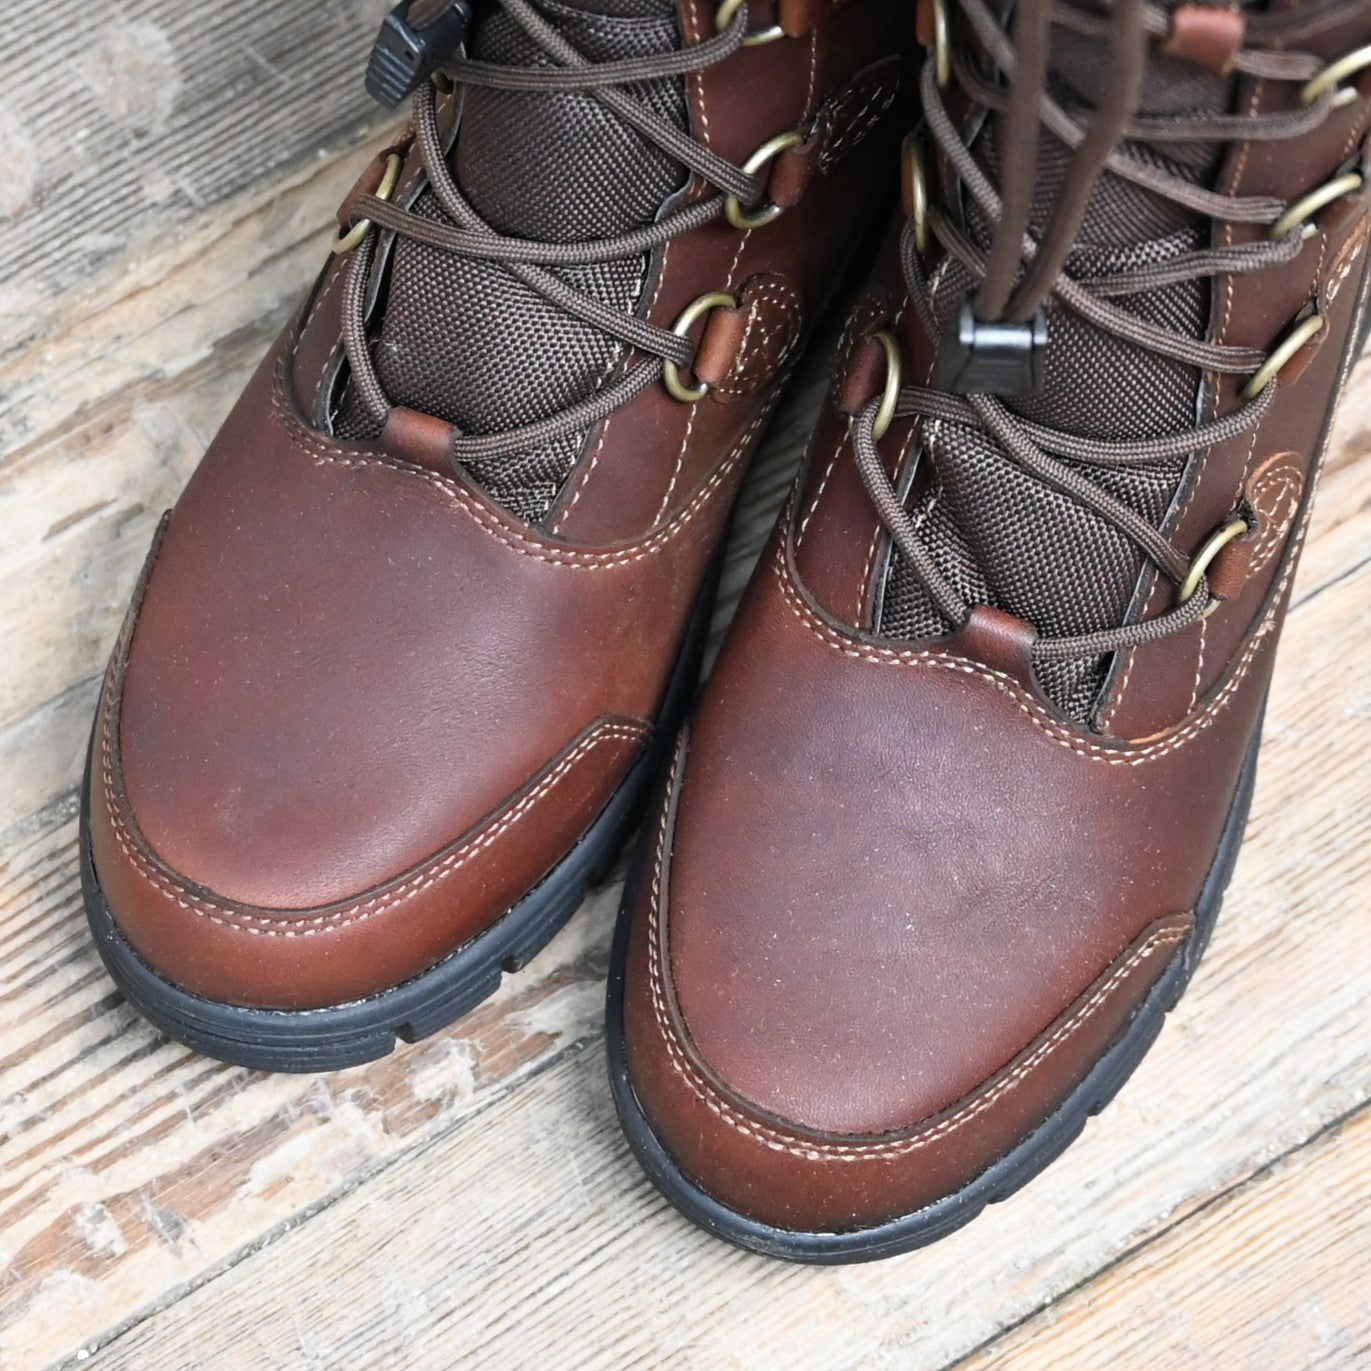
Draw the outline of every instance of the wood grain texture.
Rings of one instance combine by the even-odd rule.
[[[175,498],[239,391],[322,261],[329,220],[367,154],[385,139],[379,138],[295,175],[268,195],[259,188],[223,216],[199,253],[169,261],[155,291],[137,289],[0,369],[0,638],[7,646],[0,669],[0,833],[76,784],[99,677],[160,513]],[[751,486],[749,499],[775,498],[803,445],[809,410],[801,399],[773,427],[773,477]],[[770,520],[770,505],[739,543],[733,567],[741,566]],[[796,393],[814,400],[825,379],[818,360],[796,382]]]
[[[340,157],[263,197],[262,190],[201,233],[203,252],[184,261],[163,261],[164,274],[154,292],[136,288],[0,368],[0,637],[9,647],[0,666],[0,762],[10,783],[0,788],[0,830],[72,786],[97,678],[161,510],[174,499],[238,392],[320,263],[327,218],[350,184],[356,163]]]
[[[377,123],[379,113],[363,92],[358,73],[386,0],[323,0],[310,4],[269,4],[232,0],[209,5],[173,0],[125,0],[117,6],[93,6],[80,0],[55,0],[39,5],[11,5],[4,13],[5,43],[0,48],[0,142],[6,153],[0,182],[0,225],[6,248],[0,268],[0,358],[50,336],[54,323],[78,317],[129,274],[152,282],[144,261],[162,256],[167,242],[251,185],[271,184],[271,174]]]
[[[1097,1279],[966,1362],[962,1371],[1053,1371],[1066,1366],[1126,1367],[1131,1371],[1177,1371],[1181,1368],[1300,1368],[1304,1371],[1371,1365],[1371,1293],[1364,1278],[1371,1269],[1371,1111],[1365,1111],[1147,1245]]]
[[[597,1035],[601,1021],[608,932],[619,887],[598,893],[547,953],[455,1031],[367,1068],[320,1078],[276,1077],[222,1067],[159,1037],[122,1002],[97,961],[81,912],[75,849],[75,798],[69,794],[11,829],[0,847],[0,1368],[39,1366],[208,1275],[469,1115],[478,1114],[520,1080]],[[765,443],[738,509],[738,531],[729,549],[711,643],[716,645],[787,488],[827,370],[817,355],[797,377],[792,406]],[[89,726],[89,701],[69,709],[70,787]],[[142,550],[128,565],[119,593],[126,596]]]

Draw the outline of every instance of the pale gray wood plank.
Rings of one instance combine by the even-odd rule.
[[[0,257],[0,355],[44,335],[54,302],[70,292],[85,295],[93,280],[120,271],[128,258],[160,249],[166,238],[252,183],[381,121],[361,85],[365,54],[386,0],[335,0],[306,4],[229,0],[210,5],[174,0],[127,0],[116,6],[93,6],[80,0],[56,0],[16,8],[7,19],[0,54],[0,140],[4,147],[4,171],[0,178],[0,226],[6,249]]]
[[[1131,1371],[1182,1371],[1186,1368],[1299,1368],[1303,1371],[1341,1371],[1371,1363],[1371,1296],[1365,1279],[1371,1270],[1371,1172],[1371,1111],[1363,1110],[1351,1120],[1154,1241],[963,1364],[962,1371],[1055,1371],[1063,1367],[1124,1367]]]

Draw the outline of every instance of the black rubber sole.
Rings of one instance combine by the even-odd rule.
[[[1165,1018],[1188,985],[1209,942],[1238,854],[1254,788],[1260,723],[1249,747],[1217,854],[1195,908],[1195,926],[1118,1039],[1054,1113],[1006,1155],[962,1189],[925,1208],[874,1227],[842,1232],[788,1230],[761,1223],[715,1200],[682,1172],[652,1129],[633,1092],[626,1070],[623,1003],[629,925],[635,887],[643,872],[647,842],[639,848],[616,929],[608,986],[607,1049],[611,1089],[618,1115],[631,1148],[651,1181],[680,1212],[714,1236],[754,1252],[799,1263],[838,1264],[871,1261],[918,1249],[951,1233],[973,1220],[985,1207],[1017,1192],[1056,1159],[1083,1130],[1086,1122],[1112,1100],[1157,1038]]]
[[[608,874],[640,816],[696,685],[722,564],[723,540],[691,618],[647,749],[576,846],[539,884],[481,934],[412,979],[367,998],[321,1009],[294,1011],[247,1008],[198,996],[162,976],[144,961],[122,935],[103,897],[89,844],[90,758],[83,783],[80,846],[82,886],[88,921],[106,969],[132,1005],[163,1033],[213,1058],[254,1069],[303,1073],[338,1069],[385,1057],[399,1041],[414,1042],[445,1028],[496,993],[504,974],[518,971],[551,941],[580,905],[587,892]]]

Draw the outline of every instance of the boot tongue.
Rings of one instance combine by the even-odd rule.
[[[394,244],[382,316],[371,324],[378,375],[391,401],[448,420],[469,435],[505,431],[557,414],[605,385],[624,350],[615,340],[559,310],[494,263],[462,258],[401,237]],[[582,92],[541,93],[470,86],[464,89],[461,119],[449,160],[457,185],[477,213],[500,233],[550,242],[571,242],[615,235],[654,221],[666,199],[685,182],[686,172],[592,95]],[[679,45],[675,0],[542,0],[538,10],[562,38],[592,63],[669,52]],[[580,452],[584,435],[571,434],[538,451],[470,466],[471,475],[512,512],[535,523],[547,514]],[[482,10],[468,46],[472,58],[505,66],[549,66],[554,64],[503,9]],[[556,270],[566,283],[626,314],[634,312],[645,282],[648,261],[646,257]],[[680,128],[687,128],[684,86],[675,78],[623,89],[647,109]],[[336,428],[343,437],[375,436],[356,395],[345,395]],[[432,191],[424,191],[412,208],[418,216],[445,219]]]
[[[537,94],[472,87],[465,94],[461,131],[451,160],[455,179],[478,212],[500,232],[550,241],[577,241],[620,233],[651,220],[667,194],[682,182],[681,169],[593,96],[583,93]],[[570,44],[593,62],[664,52],[675,45],[675,0],[565,0],[544,10],[544,16]],[[494,9],[477,25],[470,48],[475,59],[512,67],[551,65],[543,51],[504,10]],[[683,118],[679,92],[656,83],[628,91],[655,113],[679,125]]]
[[[984,432],[939,423],[925,442],[932,472],[913,509],[926,542],[971,603],[986,603],[1026,618],[1046,637],[1073,635],[1122,623],[1144,564],[1140,552],[1112,526],[1020,470]],[[1129,344],[1049,301],[1046,385],[1040,394],[1007,400],[1008,407],[1029,420],[1090,438],[1128,439],[1182,430],[1196,422],[1199,376],[1193,369]],[[1108,172],[1096,186],[1066,270],[1075,277],[1109,275],[1207,246],[1209,221]],[[1191,64],[1152,57],[1139,116],[1161,117],[1228,113],[1233,82]],[[1077,123],[1086,123],[1111,74],[1104,44],[1056,27],[1053,33],[1053,69],[1057,73],[1050,94]],[[1208,281],[1189,281],[1111,302],[1148,322],[1200,338],[1206,330],[1211,300]],[[1185,471],[1185,460],[1140,468],[1088,468],[1090,479],[1159,525]],[[921,586],[897,558],[885,592],[879,626],[894,637],[934,636],[947,630]],[[1043,689],[1070,715],[1085,722],[1102,683],[1108,660],[1045,664],[1039,669]],[[1042,235],[1057,203],[1072,152],[1043,128],[1040,140],[1032,220],[1034,236]],[[1132,156],[1199,184],[1211,184],[1223,149],[1214,145],[1171,143],[1163,154],[1135,144],[1125,148]],[[935,314],[945,328],[974,282],[955,262],[944,269],[935,294]],[[1001,183],[996,119],[988,119],[972,149],[996,185]],[[966,228],[981,245],[987,245],[994,227],[973,207]]]

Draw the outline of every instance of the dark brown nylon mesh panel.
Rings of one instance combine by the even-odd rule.
[[[382,317],[372,340],[378,376],[392,402],[440,416],[471,435],[501,431],[556,414],[605,384],[619,359],[622,345],[553,306],[502,268],[403,239],[395,244]],[[452,160],[455,179],[478,213],[501,232],[548,241],[581,241],[616,234],[652,221],[667,198],[684,182],[685,172],[594,98],[581,92],[542,94],[469,88]],[[673,0],[596,0],[596,11],[543,1],[539,9],[590,60],[603,61],[668,51],[679,43]],[[511,511],[534,522],[546,515],[581,450],[584,435],[570,435],[539,451],[472,465],[472,475]],[[643,259],[556,270],[573,287],[631,314],[641,296],[648,262]],[[476,58],[510,66],[546,61],[502,10],[487,13],[475,30],[470,52]],[[685,88],[677,80],[626,89],[655,113],[685,127]],[[355,395],[347,394],[336,426],[342,436],[374,436],[375,427]],[[414,208],[421,216],[443,218],[432,192],[424,192]]]
[[[1023,473],[988,435],[967,426],[929,424],[921,460],[928,467],[908,506],[927,545],[966,600],[1002,608],[1033,623],[1043,637],[1072,635],[1122,624],[1144,563],[1131,541],[1076,503]],[[1050,339],[1043,393],[1006,402],[1015,413],[1036,422],[1101,439],[1127,439],[1186,428],[1196,420],[1198,378],[1194,370],[1124,342],[1057,306],[1048,306]],[[1108,173],[1098,183],[1067,269],[1074,276],[1101,275],[1163,260],[1207,245],[1208,222]],[[1142,107],[1149,114],[1195,114],[1227,111],[1232,83],[1185,63],[1155,62]],[[882,591],[879,631],[900,640],[941,635],[949,628],[897,551]],[[1088,470],[1091,479],[1159,525],[1187,467],[1183,460],[1141,468]],[[1147,321],[1202,338],[1209,317],[1209,288],[1205,282],[1187,282],[1113,302]],[[1055,83],[1054,98],[1079,119],[1085,118],[1108,62],[1096,46],[1056,29],[1054,68],[1071,79]],[[1039,673],[1045,692],[1073,717],[1087,722],[1109,659],[1044,664]],[[1044,130],[1040,147],[1033,226],[1040,233],[1053,210],[1070,154]],[[1135,145],[1127,152],[1198,182],[1211,182],[1218,149],[1177,144],[1168,159]],[[952,318],[972,280],[955,262],[938,281],[934,305],[940,324]],[[1000,180],[994,119],[988,121],[973,150],[995,184]],[[993,228],[973,211],[966,222],[971,238],[986,245]]]

